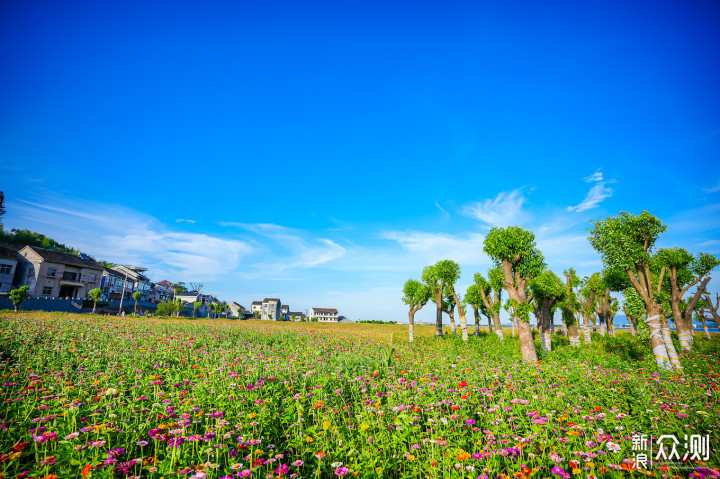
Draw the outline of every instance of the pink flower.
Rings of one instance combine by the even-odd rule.
[[[335,469],[334,473],[338,476],[343,477],[341,476],[346,476],[349,472],[349,468],[343,466],[336,469]]]

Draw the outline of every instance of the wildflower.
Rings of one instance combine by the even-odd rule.
[[[461,450],[460,453],[459,453],[455,456],[457,460],[461,461],[465,461],[471,457],[471,454],[463,450]]]
[[[89,464],[88,464],[84,466],[81,472],[82,477],[86,477],[89,475],[92,468],[93,467]]]
[[[607,448],[611,451],[615,453],[619,452],[622,449],[620,445],[619,444],[608,441],[606,444]]]
[[[43,466],[47,465],[51,466],[56,463],[56,458],[53,456],[49,456],[41,461],[41,465]]]
[[[286,474],[288,473],[290,469],[288,465],[286,464],[281,464],[276,468],[275,473],[281,475]]]
[[[66,440],[71,440],[79,436],[79,434],[78,432],[74,432],[66,436],[65,437]]]
[[[465,424],[469,426],[472,426],[476,424],[476,421],[473,419],[467,419],[466,421],[465,419]]]
[[[301,460],[297,460],[293,462],[292,465],[296,467],[301,467],[304,463],[305,462]]]
[[[360,427],[361,430],[365,431],[371,427],[367,424],[362,424]]]
[[[334,474],[340,477],[346,476],[349,472],[349,468],[345,467],[340,467],[336,469],[335,468]]]
[[[314,454],[317,459],[321,459],[325,457],[326,456],[325,452],[321,450],[322,451],[319,451]]]

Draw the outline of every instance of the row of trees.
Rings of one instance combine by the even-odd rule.
[[[452,260],[444,260],[423,269],[421,280],[409,279],[403,287],[403,302],[409,306],[409,341],[414,341],[414,315],[430,301],[436,305],[436,336],[443,336],[443,312],[449,315],[452,334],[457,334],[454,313],[457,308],[463,341],[468,341],[466,310],[473,308],[475,319],[475,333],[479,334],[480,314],[488,318],[488,328],[503,340],[504,335],[500,321],[500,310],[505,309],[517,326],[523,362],[535,362],[537,358],[530,325],[530,314],[536,317],[543,350],[552,350],[553,316],[558,309],[561,313],[563,334],[567,335],[572,346],[581,346],[580,325],[582,320],[584,342],[592,342],[591,332],[599,327],[600,335],[615,334],[613,319],[620,310],[619,301],[611,294],[622,293],[625,299],[622,306],[634,335],[639,330],[649,337],[658,366],[663,369],[682,368],[670,336],[669,321],[675,323],[682,349],[689,352],[693,344],[693,315],[704,323],[708,338],[706,320],[719,321],[720,294],[713,303],[706,288],[710,280],[709,273],[720,264],[720,260],[714,255],[706,253],[693,255],[683,248],[664,248],[653,253],[658,237],[667,229],[659,219],[645,211],[640,216],[622,212],[616,216],[592,223],[589,240],[602,259],[604,270],[580,279],[573,269],[565,270],[563,280],[548,268],[544,257],[537,247],[533,233],[517,226],[491,229],[484,242],[484,251],[496,265],[484,276],[478,272],[462,299],[455,290],[460,274],[460,266]]]

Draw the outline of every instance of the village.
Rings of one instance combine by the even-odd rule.
[[[129,314],[154,315],[163,310],[163,305],[174,305],[173,315],[182,317],[205,318],[253,319],[270,321],[325,322],[338,322],[344,319],[335,308],[314,307],[293,311],[278,298],[266,298],[252,302],[248,309],[235,300],[223,301],[211,294],[202,291],[202,284],[165,281],[153,282],[148,275],[148,269],[144,267],[118,264],[111,266],[102,265],[85,253],[76,254],[39,247],[3,241],[0,245],[0,309],[9,309],[13,306],[7,295],[11,290],[27,286],[28,299],[23,302],[24,310],[80,312],[86,309],[105,314]],[[98,302],[93,301],[90,292],[98,288],[102,293]]]

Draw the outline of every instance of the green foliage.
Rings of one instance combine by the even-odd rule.
[[[136,302],[140,300],[141,298],[141,293],[136,291],[132,295],[133,298]]]
[[[430,288],[425,284],[413,279],[409,279],[403,286],[403,293],[402,302],[413,308],[419,306],[424,306],[430,298],[431,292]]]
[[[622,212],[616,216],[593,222],[593,228],[589,231],[590,235],[589,239],[592,245],[601,256],[604,265],[611,268],[634,269],[637,264],[650,263],[650,253],[659,235],[668,228],[659,219],[645,211],[641,215],[637,216],[627,212]]]
[[[102,290],[98,288],[94,288],[88,292],[88,294],[95,302],[99,301],[102,296]]]
[[[502,266],[498,265],[488,271],[489,284],[492,289],[496,291],[501,291],[504,287],[504,274]]]
[[[530,315],[534,310],[532,303],[521,303],[517,301],[512,299],[508,299],[505,303],[504,308],[510,315],[518,318],[527,322],[531,321],[530,320]]]
[[[614,292],[619,292],[624,290],[632,285],[628,276],[624,269],[616,267],[608,267],[603,270],[602,275],[602,288],[604,293],[605,287]]]
[[[170,316],[178,311],[178,303],[170,301],[166,302],[162,302],[157,305],[157,314],[163,316]]]
[[[189,291],[188,290],[184,283],[185,282],[179,282],[174,284],[175,294],[177,296],[185,293]]]
[[[451,260],[441,260],[434,265],[425,267],[422,274],[422,280],[432,291],[435,294],[445,289],[445,285],[453,285],[460,278],[460,266],[455,262]]]
[[[200,302],[194,302],[193,305],[193,316],[196,316],[198,308],[203,304]]]
[[[505,228],[493,227],[485,238],[484,245],[484,251],[499,266],[504,260],[512,265],[513,285],[516,280],[515,275],[519,274],[524,278],[533,278],[542,272],[546,266],[543,256],[536,247],[534,233],[516,226],[512,226]]]
[[[28,294],[29,286],[23,286],[19,288],[11,290],[9,296],[15,307],[15,310],[18,310],[21,304],[24,300],[28,298]]]
[[[14,228],[7,232],[0,230],[0,241],[4,241],[26,245],[39,247],[65,253],[77,254],[78,250],[56,241],[42,234],[25,229],[16,229]]]
[[[550,299],[555,298],[556,301],[562,301],[566,295],[566,286],[555,273],[549,270],[545,270],[530,281],[529,285],[533,294],[536,299]]]
[[[483,305],[482,298],[479,288],[477,284],[472,284],[474,285],[469,286],[466,292],[464,299],[465,305],[472,305],[479,308]]]

